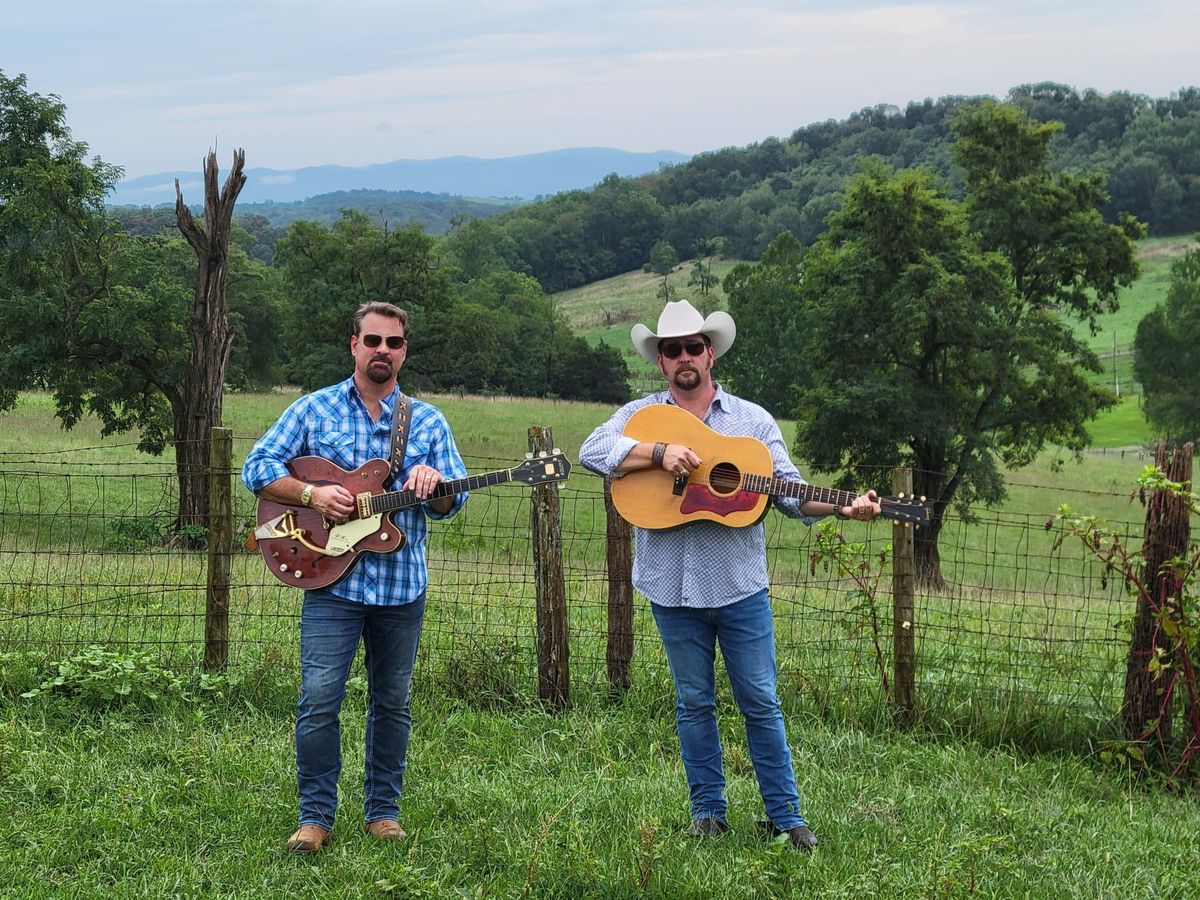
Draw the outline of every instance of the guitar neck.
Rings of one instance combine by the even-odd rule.
[[[481,488],[507,483],[512,480],[512,469],[506,469],[443,482],[437,486],[427,499],[434,499],[451,496]],[[413,490],[397,491],[374,495],[371,499],[372,513],[380,513],[401,509],[417,505],[424,501],[418,498]]]
[[[756,493],[797,499],[802,502],[811,501],[828,503],[836,507],[851,505],[857,495],[851,492],[788,481],[771,476],[745,475],[742,481],[742,489]]]

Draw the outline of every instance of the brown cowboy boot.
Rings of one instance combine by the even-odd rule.
[[[285,844],[285,849],[290,852],[304,854],[310,854],[318,852],[329,839],[330,830],[314,824],[301,825],[290,837]]]
[[[381,819],[364,824],[363,829],[370,836],[377,839],[390,841],[401,840],[405,838],[406,834],[395,819]]]

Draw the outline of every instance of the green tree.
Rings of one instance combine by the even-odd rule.
[[[284,345],[289,348],[287,374],[289,381],[309,390],[344,379],[349,373],[348,327],[352,314],[362,303],[376,299],[394,303],[410,312],[410,361],[427,352],[442,352],[436,345],[431,345],[423,327],[428,316],[447,305],[449,298],[449,272],[435,263],[433,240],[417,226],[396,230],[374,225],[364,213],[349,210],[331,227],[303,221],[293,223],[285,237],[276,245],[276,264],[281,267],[288,296],[281,332]]]
[[[1170,284],[1166,298],[1141,320],[1137,328],[1134,344],[1134,371],[1143,388],[1145,396],[1144,408],[1147,419],[1158,429],[1181,440],[1195,440],[1200,434],[1200,248],[1194,248],[1172,264]]]
[[[651,271],[660,276],[667,277],[679,263],[678,256],[674,247],[664,240],[658,240],[651,249],[649,256]]]
[[[956,125],[955,157],[963,164],[969,195],[962,205],[946,197],[930,173],[911,169],[895,174],[877,165],[853,180],[842,207],[805,259],[801,291],[806,330],[805,363],[812,368],[812,383],[800,391],[796,451],[818,471],[842,471],[841,484],[879,483],[882,472],[899,463],[913,465],[915,491],[932,499],[938,514],[932,527],[917,532],[918,574],[934,584],[941,579],[937,543],[944,510],[952,501],[966,514],[974,503],[995,504],[1006,494],[1001,468],[1027,465],[1048,444],[1079,450],[1089,442],[1085,423],[1115,401],[1110,392],[1090,384],[1084,373],[1099,370],[1099,358],[1070,330],[1071,317],[1089,322],[1116,305],[1116,290],[1137,274],[1130,235],[1139,229],[1133,221],[1120,228],[1104,224],[1096,208],[1104,202],[1101,180],[1050,171],[1048,143],[1056,128],[1032,123],[1018,110],[985,103],[963,113]]]
[[[803,325],[804,309],[800,288],[805,250],[794,236],[786,232],[769,245],[760,264],[739,263],[726,277],[724,285],[730,312],[737,323],[738,337],[730,351],[720,362],[721,372],[736,392],[753,399],[779,416],[791,416],[795,410],[797,388],[809,382],[808,372],[803,360],[808,339]]]
[[[688,285],[698,287],[703,298],[707,298],[712,289],[717,285],[719,280],[712,272],[712,259],[722,251],[725,241],[720,236],[701,240],[696,242],[696,255]]]
[[[160,236],[146,240],[127,234],[105,215],[102,201],[121,173],[97,158],[86,162],[87,145],[72,139],[60,100],[27,92],[24,77],[10,79],[0,74],[0,327],[0,408],[12,407],[20,390],[38,388],[54,391],[59,418],[68,429],[89,414],[99,418],[104,435],[137,429],[140,449],[157,454],[173,441],[179,475],[179,525],[202,521],[207,513],[207,479],[197,476],[206,464],[207,425],[220,422],[220,390],[232,335],[224,319],[224,297],[217,317],[202,320],[192,296],[200,297],[195,262],[185,277],[177,242]],[[223,288],[223,268],[206,284]],[[204,289],[205,303],[216,296]]]

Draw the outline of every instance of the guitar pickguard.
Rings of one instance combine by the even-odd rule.
[[[380,530],[382,519],[382,514],[377,514],[364,519],[353,519],[333,527],[329,531],[324,550],[327,555],[340,556],[348,551],[352,551],[356,544],[364,538]]]
[[[727,495],[717,495],[707,485],[699,484],[687,485],[680,507],[680,512],[685,515],[703,511],[722,517],[753,509],[760,501],[761,495],[747,491],[740,491]]]

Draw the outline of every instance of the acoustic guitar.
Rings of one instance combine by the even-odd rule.
[[[382,486],[391,474],[388,461],[376,458],[349,472],[319,456],[299,457],[287,465],[290,475],[313,485],[339,484],[356,496],[356,509],[348,521],[336,525],[313,508],[259,499],[257,510],[257,527],[246,544],[256,542],[270,571],[284,584],[309,589],[325,588],[345,577],[365,552],[388,553],[402,548],[407,538],[393,520],[392,512],[421,504],[413,491],[388,491]],[[445,497],[513,481],[533,486],[563,481],[569,476],[570,463],[559,450],[527,457],[526,461],[512,468],[441,482],[428,498]]]
[[[775,478],[769,448],[756,438],[721,435],[690,413],[671,404],[655,404],[642,408],[629,419],[623,433],[642,442],[681,444],[690,447],[701,459],[701,465],[687,476],[675,476],[659,467],[634,470],[612,480],[612,499],[620,515],[632,524],[647,529],[667,529],[694,521],[710,521],[733,527],[753,525],[765,516],[769,498],[775,496],[817,501],[840,506],[850,505],[857,495],[851,492],[813,486]],[[932,512],[930,503],[911,497],[880,497],[883,517],[918,526],[930,524]]]

